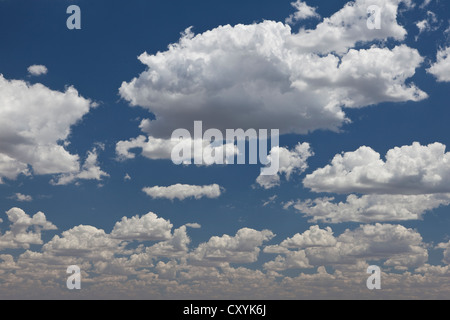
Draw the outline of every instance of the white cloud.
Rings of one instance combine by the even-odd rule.
[[[422,33],[427,32],[432,32],[438,30],[440,25],[437,16],[434,12],[430,11],[427,11],[427,18],[423,20],[417,22],[416,25],[419,30],[419,34],[416,38],[416,42]]]
[[[290,249],[303,249],[311,247],[334,247],[337,242],[336,238],[333,236],[333,232],[331,228],[322,229],[318,226],[311,226],[310,229],[301,234],[295,234],[292,238],[288,238],[282,242],[278,245],[272,246],[267,246],[264,250],[264,252],[271,253],[284,253],[289,252]]]
[[[420,234],[416,231],[399,225],[381,224],[364,225],[354,230],[347,230],[335,238],[330,228],[323,230],[316,226],[302,234],[298,234],[284,241],[280,245],[267,247],[265,251],[272,253],[283,253],[275,259],[265,264],[265,269],[279,271],[294,268],[303,268],[328,265],[338,268],[345,268],[354,266],[361,262],[377,260],[384,260],[384,265],[402,269],[405,268],[422,266],[428,260],[428,252]]]
[[[282,271],[290,269],[303,269],[312,268],[308,261],[305,251],[286,251],[284,256],[278,255],[275,259],[264,264],[264,269],[272,271]]]
[[[197,223],[189,223],[184,226],[195,229],[200,229],[201,227],[201,225]]]
[[[260,251],[260,246],[266,241],[270,240],[275,236],[271,231],[267,230],[259,231],[247,228],[243,228],[237,232],[235,236],[224,235],[221,237],[212,237],[208,242],[200,244],[189,256],[189,260],[191,263],[203,265],[219,265],[223,263],[251,263],[256,262]]]
[[[341,223],[346,222],[361,222],[366,223],[396,221],[420,220],[426,212],[444,206],[450,205],[450,183],[449,185],[450,170],[447,164],[450,159],[450,154],[446,152],[446,146],[437,142],[424,147],[418,143],[414,143],[410,146],[403,146],[392,149],[387,152],[385,161],[381,158],[380,154],[368,147],[364,146],[353,152],[347,152],[335,156],[330,165],[316,170],[303,180],[304,186],[315,192],[324,192],[344,194],[350,194],[345,201],[335,201],[335,198],[321,198],[293,203],[295,209],[307,216],[313,222]],[[364,194],[360,196],[351,193]]]
[[[439,82],[450,82],[450,47],[447,47],[447,48],[439,50],[437,53],[437,60],[427,71],[435,76]]]
[[[449,266],[427,264],[427,246],[417,231],[397,225],[380,224],[363,226],[334,235],[332,229],[313,226],[304,232],[288,238],[278,245],[265,247],[266,256],[270,252],[279,254],[275,259],[264,264],[265,271],[253,264],[251,270],[241,265],[258,262],[265,243],[275,236],[271,231],[243,228],[234,235],[213,236],[206,242],[192,248],[186,225],[182,226],[170,233],[171,223],[151,213],[143,216],[120,220],[111,233],[89,226],[79,226],[63,232],[42,246],[40,251],[27,250],[17,257],[7,254],[0,254],[0,298],[24,297],[75,298],[60,283],[61,275],[66,275],[67,266],[73,264],[79,265],[82,271],[83,298],[203,298],[247,298],[259,299],[282,298],[298,299],[316,297],[373,299],[364,285],[367,278],[368,261],[375,262],[382,267],[383,290],[379,292],[380,296],[388,298],[447,297],[449,292]],[[9,215],[15,229],[31,226],[40,228],[53,229],[42,214],[31,218],[17,209]],[[154,238],[155,244],[147,247],[143,242],[137,246],[129,245],[131,241],[146,241],[150,233],[160,235]],[[309,269],[307,273],[291,276],[283,273],[288,269]],[[447,242],[436,246],[445,251],[448,247]],[[113,233],[124,235],[123,239],[114,238]],[[23,247],[21,242],[15,248]]]
[[[397,23],[398,6],[402,3],[411,8],[412,1],[392,0],[356,0],[345,4],[343,8],[328,18],[326,18],[313,30],[300,30],[299,34],[293,40],[296,46],[306,51],[326,53],[333,52],[343,53],[360,41],[362,43],[370,42],[374,40],[382,40],[390,38],[398,40],[403,40],[408,32],[403,27]],[[367,26],[367,21],[368,17],[367,10],[370,5],[377,5],[381,10],[381,29],[377,30],[370,30]]]
[[[450,264],[450,241],[447,243],[440,243],[437,247],[437,248],[442,249],[444,249],[443,256],[443,262],[448,264],[449,266]]]
[[[324,222],[331,223],[354,222],[370,223],[377,222],[399,221],[420,220],[426,212],[437,208],[441,206],[446,206],[450,205],[450,194],[399,195],[382,195],[372,194],[359,197],[356,195],[349,195],[344,202],[338,202],[333,198],[318,198],[313,200],[299,201],[293,207],[306,216],[311,218],[310,222]]]
[[[379,194],[397,194],[412,195],[442,193],[450,193],[450,168],[447,164],[450,160],[450,153],[446,153],[446,146],[440,143],[423,146],[416,142],[409,146],[397,147],[388,151],[386,155],[386,161],[382,160],[379,153],[368,147],[364,146],[353,152],[348,152],[335,156],[330,165],[316,170],[311,174],[307,175],[303,182],[304,186],[316,192]]]
[[[162,187],[158,186],[144,188],[143,191],[149,196],[155,199],[168,199],[172,200],[177,199],[181,201],[190,198],[195,198],[196,200],[200,199],[204,197],[211,198],[219,198],[224,189],[217,184],[201,186],[181,184],[178,184],[170,186],[166,187]]]
[[[155,214],[151,212],[141,217],[137,216],[131,218],[123,217],[121,221],[116,223],[111,233],[111,236],[116,239],[132,241],[156,241],[167,240],[172,237],[171,231],[173,226],[170,221],[160,218]]]
[[[33,200],[32,196],[26,195],[19,193],[17,193],[13,196],[9,198],[21,202],[31,202]]]
[[[281,175],[285,175],[287,181],[289,181],[292,174],[302,174],[308,167],[307,161],[309,157],[313,156],[313,153],[308,143],[299,143],[292,151],[282,147],[276,147],[272,148],[267,158],[268,163],[271,163],[273,157],[277,157],[279,160],[279,169],[277,175],[259,175],[256,181],[260,186],[266,189],[270,189],[276,186],[280,185]]]
[[[25,213],[21,208],[13,208],[6,212],[9,221],[11,222],[10,229],[3,234],[0,234],[0,249],[8,249],[23,248],[28,249],[33,243],[38,245],[43,243],[41,237],[41,230],[56,230],[57,228],[51,222],[47,221],[44,213],[40,212],[37,213],[31,217]]]
[[[42,254],[38,254],[37,259],[42,262],[49,261],[61,263],[92,263],[94,267],[87,267],[94,272],[108,273],[112,275],[129,274],[136,274],[136,268],[146,268],[153,267],[152,260],[158,257],[178,258],[186,257],[190,239],[187,235],[185,225],[171,232],[173,225],[168,221],[151,212],[141,217],[137,216],[130,218],[124,217],[116,223],[111,233],[107,233],[103,230],[92,226],[82,225],[75,227],[56,236],[42,247]],[[155,241],[154,245],[146,248],[142,243],[135,249],[128,249],[127,245],[134,241],[140,242]]]
[[[214,154],[219,153],[224,155],[222,164],[227,164],[226,155],[237,155],[239,152],[238,148],[232,143],[224,143],[220,145],[211,144],[211,142],[206,140],[202,140],[202,149],[197,150],[193,147],[197,141],[193,139],[186,139],[181,142],[175,139],[171,139],[148,137],[142,136],[125,141],[119,141],[116,145],[116,153],[119,160],[135,159],[135,153],[132,152],[133,149],[140,149],[142,150],[141,154],[145,157],[154,160],[172,160],[172,152],[175,147],[182,145],[186,147],[186,150],[191,150],[190,155],[184,154],[182,156],[182,164],[191,164],[192,162],[207,166],[215,163]],[[142,123],[147,123],[145,119]]]
[[[78,172],[74,173],[69,173],[60,175],[56,180],[52,180],[51,183],[55,185],[67,185],[72,183],[78,180],[93,180],[100,181],[104,177],[109,177],[109,174],[105,172],[99,167],[98,160],[98,153],[97,148],[92,149],[94,150],[88,152],[87,157],[83,165]]]
[[[7,80],[0,74],[0,184],[3,178],[14,179],[20,174],[28,175],[32,172],[39,175],[77,172],[79,168],[79,156],[70,154],[60,143],[68,138],[71,126],[81,120],[83,116],[89,112],[92,102],[80,96],[75,88],[70,87],[64,92],[53,91],[41,84],[30,85],[20,80]]]
[[[250,25],[222,26],[194,36],[188,29],[178,43],[170,45],[167,51],[154,54],[144,53],[138,58],[148,69],[129,82],[124,82],[119,90],[121,96],[133,106],[141,106],[156,114],[156,120],[141,124],[141,129],[152,138],[168,138],[175,129],[191,128],[195,120],[202,120],[205,128],[216,128],[223,132],[227,129],[280,129],[280,133],[305,133],[319,129],[337,130],[348,120],[342,108],[358,108],[383,102],[418,101],[428,96],[412,83],[406,83],[423,60],[417,50],[401,45],[392,49],[386,48],[350,49],[357,43],[389,38],[402,39],[407,32],[396,21],[398,5],[404,1],[390,0],[366,1],[360,0],[353,5],[347,5],[331,17],[326,19],[313,30],[302,30],[294,34],[288,25],[271,21]],[[368,30],[366,24],[368,4],[379,4],[383,9],[383,28],[379,31]]]
[[[156,244],[150,247],[146,248],[146,253],[148,256],[155,257],[184,258],[187,258],[187,254],[189,250],[188,245],[190,244],[191,240],[187,234],[187,226],[182,226],[174,231],[173,234],[168,240],[156,243]]]
[[[320,18],[320,15],[316,12],[317,8],[311,7],[304,2],[300,0],[295,1],[297,2],[292,2],[291,4],[297,11],[293,14],[292,14],[287,18],[285,22],[290,25],[294,24],[299,21],[310,18]]]
[[[41,248],[46,255],[58,257],[65,257],[86,258],[94,261],[103,260],[112,260],[115,254],[121,254],[119,247],[121,240],[115,239],[109,236],[104,230],[98,229],[92,226],[80,225],[66,231],[62,232],[61,236],[57,235]]]
[[[142,148],[142,154],[148,158],[155,160],[164,159],[171,159],[171,154],[172,150],[176,143],[171,141],[171,139],[157,139],[152,137],[148,138],[142,135],[138,137],[127,141],[119,141],[116,145],[116,152],[120,160],[125,159],[135,159],[135,154],[129,151],[136,148]]]
[[[42,65],[33,65],[29,67],[28,66],[28,71],[30,75],[34,76],[38,76],[47,74],[48,70],[46,66]]]

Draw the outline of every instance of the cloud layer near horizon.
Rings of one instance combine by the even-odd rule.
[[[443,242],[434,247],[424,242],[420,234],[415,230],[398,225],[384,224],[364,225],[335,235],[330,227],[322,229],[317,225],[284,240],[275,239],[276,235],[269,230],[241,229],[234,235],[213,236],[207,241],[192,247],[187,227],[201,227],[193,223],[176,228],[172,223],[151,212],[142,216],[124,217],[117,222],[110,233],[90,225],[80,225],[56,234],[52,239],[44,243],[41,238],[41,231],[55,232],[56,227],[40,212],[31,217],[18,207],[7,211],[10,229],[0,236],[1,248],[22,248],[23,252],[15,258],[9,254],[0,254],[0,272],[3,282],[0,291],[0,297],[13,297],[68,296],[69,292],[64,285],[67,278],[66,268],[70,265],[79,265],[82,271],[82,297],[111,298],[116,297],[115,292],[120,291],[120,297],[163,298],[168,296],[181,298],[248,297],[276,297],[295,298],[316,296],[322,298],[344,293],[349,297],[362,297],[368,294],[365,284],[368,261],[378,263],[383,268],[383,291],[379,293],[386,297],[444,297],[449,283],[449,245]],[[443,250],[443,265],[431,265],[427,263],[429,250]],[[289,269],[309,271],[294,277],[283,273]],[[264,271],[253,269],[260,265],[261,254],[265,255]],[[411,273],[398,274],[394,269],[398,271],[410,270]],[[26,293],[20,290],[28,286]]]

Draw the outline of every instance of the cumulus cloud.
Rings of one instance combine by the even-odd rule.
[[[295,209],[310,218],[311,222],[341,223],[346,222],[361,222],[365,223],[399,221],[418,220],[422,219],[425,213],[437,208],[450,205],[450,186],[447,182],[450,176],[450,172],[447,164],[450,156],[446,151],[446,146],[440,143],[435,143],[425,146],[416,142],[409,146],[397,147],[388,151],[384,161],[379,153],[368,147],[364,146],[353,152],[346,152],[335,156],[329,165],[318,169],[306,176],[303,182],[304,186],[315,192],[323,192],[343,194],[349,194],[344,201],[336,201],[334,197],[327,197],[289,202],[285,209],[293,205]]]
[[[382,160],[380,154],[369,147],[364,146],[353,152],[348,152],[335,156],[330,165],[319,169],[308,175],[303,180],[304,186],[315,192],[348,193],[379,194],[394,194],[413,195],[443,193],[450,193],[450,169],[448,165],[450,155],[446,150],[446,146],[440,143],[435,143],[425,146],[416,142],[409,146],[397,147],[388,151],[386,155],[386,161]]]
[[[62,232],[61,236],[57,235],[54,238],[44,245],[42,249],[46,255],[61,257],[73,257],[90,259],[94,261],[112,259],[116,253],[120,254],[119,246],[121,241],[111,237],[103,230],[92,226],[80,225],[66,231]]]
[[[214,265],[224,263],[249,263],[256,262],[260,251],[260,246],[266,241],[272,239],[275,235],[269,230],[258,231],[253,229],[245,228],[238,231],[234,237],[228,235],[224,235],[221,237],[212,237],[208,242],[200,244],[190,255],[189,258],[192,263],[199,264]]]
[[[443,255],[443,262],[448,264],[449,266],[450,264],[450,241],[447,243],[441,243],[436,247],[444,250]]]
[[[185,139],[181,141],[176,139],[168,138],[162,138],[146,137],[142,135],[126,141],[119,141],[116,145],[116,153],[120,161],[135,158],[134,149],[142,149],[141,154],[145,157],[154,160],[173,160],[172,153],[175,147],[182,148],[191,151],[186,154],[179,154],[181,163],[186,165],[194,163],[207,166],[214,164],[219,160],[221,164],[227,164],[227,155],[234,156],[239,154],[239,149],[234,143],[228,142],[216,145],[210,141],[205,140]],[[224,158],[214,158],[214,154],[222,154]],[[196,149],[194,144],[201,144],[202,148]],[[142,122],[146,123],[146,119]]]
[[[175,258],[185,254],[190,240],[186,233],[186,227],[182,226],[172,232],[173,226],[170,221],[159,217],[154,213],[150,212],[142,217],[136,216],[130,218],[124,217],[116,223],[110,234],[93,226],[81,225],[63,232],[61,236],[57,235],[42,247],[43,258],[47,260],[60,259],[57,257],[69,257],[91,261],[95,261],[97,266],[103,268],[102,265],[107,264],[115,265],[122,273],[126,269],[135,267],[152,266],[152,259],[159,257]],[[141,245],[136,249],[127,249],[127,245],[133,241],[141,242],[153,241],[157,244],[145,248]],[[118,272],[111,269],[109,272]],[[127,258],[121,258],[124,254]],[[126,272],[136,273],[130,270]]]
[[[20,80],[7,80],[0,74],[0,184],[4,178],[15,179],[21,174],[28,175],[32,173],[40,175],[49,174],[71,173],[79,171],[79,156],[68,153],[60,143],[68,138],[71,126],[81,120],[83,116],[89,112],[92,102],[80,96],[75,88],[69,86],[65,92],[54,91],[40,84],[30,85]]]
[[[131,218],[123,217],[121,221],[116,223],[111,233],[111,237],[118,239],[125,240],[148,241],[158,241],[170,239],[172,235],[171,232],[173,225],[167,220],[160,218],[155,214],[151,212],[141,217],[137,216]]]
[[[334,197],[328,198],[318,198],[313,200],[299,201],[294,204],[294,208],[309,218],[311,222],[324,222],[331,223],[354,222],[370,223],[379,222],[418,220],[422,219],[425,213],[441,206],[446,206],[450,205],[450,194],[401,195],[384,195],[372,194],[363,196],[349,195],[345,201],[336,202]]]
[[[315,266],[334,266],[339,268],[358,265],[366,261],[384,259],[384,265],[399,268],[418,267],[423,265],[428,260],[428,252],[422,238],[418,232],[399,225],[381,224],[364,225],[354,230],[347,230],[335,238],[330,228],[323,230],[316,226],[302,234],[298,234],[284,241],[279,245],[266,247],[265,251],[272,253],[282,253],[276,259],[265,264],[265,269],[279,271],[294,268],[303,268]]]
[[[366,27],[367,8],[373,1],[358,0],[352,5],[347,5],[331,17],[326,19],[313,30],[302,30],[294,34],[289,26],[279,22],[267,21],[251,25],[221,26],[195,36],[189,28],[177,43],[170,45],[168,50],[154,54],[144,53],[138,58],[148,69],[119,88],[120,95],[133,106],[142,106],[155,114],[156,120],[141,124],[142,131],[153,138],[168,138],[175,129],[192,127],[195,120],[202,120],[206,129],[216,128],[222,131],[233,128],[252,129],[280,129],[280,133],[305,133],[319,129],[337,130],[348,120],[342,108],[359,108],[383,102],[418,101],[428,96],[412,83],[406,83],[423,60],[417,50],[401,45],[391,49],[375,47],[360,49],[351,48],[357,43],[389,38],[402,39],[407,32],[396,22],[397,8],[402,1],[390,0],[379,0],[374,2],[383,8],[383,28],[374,32]]]
[[[426,263],[428,246],[417,231],[397,225],[381,224],[360,226],[335,235],[332,229],[314,226],[275,245],[263,246],[276,236],[269,230],[259,231],[245,227],[233,235],[213,236],[207,241],[192,248],[186,224],[174,230],[170,221],[151,213],[140,217],[124,218],[117,222],[111,234],[93,226],[83,225],[64,231],[43,245],[40,250],[27,250],[20,255],[0,254],[0,298],[21,297],[69,297],[67,289],[61,285],[61,278],[66,279],[66,267],[72,264],[80,266],[82,273],[83,291],[80,298],[198,298],[252,298],[256,299],[285,298],[296,299],[318,297],[342,298],[343,296],[372,299],[366,287],[368,260],[382,266],[383,288],[381,295],[387,298],[410,297],[445,297],[449,291],[449,265],[431,265]],[[31,232],[23,232],[24,227],[52,230],[56,228],[46,220],[43,214],[28,216],[19,209],[14,209],[8,214],[13,226],[10,230],[17,235]],[[276,258],[264,264],[265,269],[256,268],[254,263],[261,259],[264,250],[264,255],[279,254]],[[284,273],[289,269],[296,269],[302,272],[295,277]],[[14,248],[27,248],[21,240],[16,238]],[[43,243],[29,236],[26,243]],[[445,251],[449,245],[444,243],[436,247]],[[131,245],[132,241],[142,242],[137,245]],[[249,269],[242,264],[253,264]],[[147,240],[156,242],[148,246]]]
[[[436,77],[438,82],[450,82],[450,47],[448,47],[440,50],[437,52],[437,56],[436,61],[427,71]]]
[[[224,190],[223,188],[216,184],[210,185],[201,186],[181,184],[171,185],[173,186],[163,187],[158,186],[152,187],[147,187],[142,190],[149,196],[155,199],[168,199],[173,200],[177,199],[181,201],[190,198],[194,198],[197,200],[205,197],[213,199],[219,197]]]
[[[9,198],[20,202],[31,202],[33,200],[32,196],[28,195],[25,195],[21,193],[17,193]]]
[[[33,76],[38,76],[47,74],[48,70],[46,66],[42,65],[31,65],[33,66],[29,66],[27,70],[28,70],[29,74]]]
[[[34,244],[38,245],[43,243],[41,236],[41,230],[56,230],[57,228],[51,222],[47,221],[44,213],[40,212],[37,213],[31,217],[19,208],[13,208],[6,212],[6,213],[11,224],[10,229],[3,234],[0,234],[0,249],[10,249],[23,248],[27,249]]]
[[[56,180],[52,180],[51,183],[55,185],[67,185],[79,180],[92,180],[101,181],[105,177],[109,177],[109,174],[105,172],[99,167],[98,160],[98,152],[97,148],[95,148],[87,153],[87,157],[83,165],[78,172],[69,173],[60,175]]]
[[[324,20],[313,30],[301,30],[294,39],[295,44],[301,49],[316,52],[326,53],[333,52],[344,53],[350,48],[355,46],[357,42],[365,43],[377,40],[394,39],[399,41],[404,39],[407,33],[404,27],[397,23],[398,8],[402,3],[407,8],[411,8],[413,4],[410,0],[405,1],[401,0],[356,0],[345,4],[343,8]],[[381,29],[373,31],[367,28],[367,9],[374,4],[381,9]]]
[[[277,175],[259,175],[256,181],[258,185],[266,189],[270,189],[276,186],[280,185],[282,174],[289,181],[292,174],[301,174],[308,168],[307,159],[314,155],[308,143],[299,143],[292,151],[283,147],[276,147],[272,148],[267,158],[267,162],[271,164],[273,157],[279,159],[279,169]]]
[[[303,249],[311,247],[332,247],[336,245],[337,241],[333,235],[333,230],[329,227],[322,229],[318,226],[311,226],[310,229],[301,234],[295,234],[292,238],[288,238],[282,242],[278,245],[274,246],[267,246],[264,250],[264,252],[271,253],[284,253],[289,252],[290,249]]]
[[[285,22],[290,25],[294,24],[299,21],[310,18],[320,18],[320,15],[316,12],[317,8],[311,7],[304,2],[300,0],[295,1],[297,2],[292,2],[291,4],[297,11],[293,14],[292,14],[287,18]]]
[[[159,242],[154,245],[150,247],[146,248],[146,254],[150,257],[157,257],[180,258],[187,258],[187,254],[189,250],[188,245],[190,244],[191,240],[187,234],[187,226],[183,226],[173,231],[172,236],[168,240]]]

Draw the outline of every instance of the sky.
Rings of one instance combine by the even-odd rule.
[[[208,1],[0,0],[0,259],[0,299],[447,299],[450,295],[450,152],[448,93],[450,86],[450,12],[447,1],[430,0],[280,1],[258,0],[216,2]],[[210,128],[225,134],[226,130],[279,130],[279,147],[267,140],[268,152],[254,164],[244,164],[194,163],[199,154],[194,152],[179,165],[172,162],[173,132],[185,128],[194,139],[194,121],[202,121],[203,132]],[[381,290],[367,289],[368,268],[374,264],[381,269]],[[81,269],[81,290],[69,290],[67,267],[74,265]],[[72,17],[71,4],[79,7],[80,29],[69,29],[67,23]],[[260,173],[276,156],[280,168],[275,175],[265,176]],[[212,144],[200,141],[207,150],[237,149],[232,145]],[[379,16],[367,14],[373,4],[379,8]]]

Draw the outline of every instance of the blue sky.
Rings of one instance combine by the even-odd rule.
[[[313,1],[241,1],[211,2],[123,1],[5,0],[0,2],[0,143],[0,298],[116,298],[117,289],[129,298],[343,298],[447,298],[449,293],[450,229],[450,166],[447,101],[450,78],[450,22],[448,3],[443,1],[401,0]],[[279,129],[282,165],[278,181],[259,179],[261,165],[174,166],[170,158],[170,133],[177,128],[191,128],[195,119],[214,129]],[[66,268],[73,264],[81,266],[83,289],[75,292],[66,289]],[[372,264],[382,267],[382,290],[375,292],[366,289],[367,267]],[[381,7],[381,30],[368,30],[366,8],[374,3]],[[73,3],[81,8],[81,30],[68,30],[66,8]],[[33,71],[32,66],[41,66],[42,72]]]

